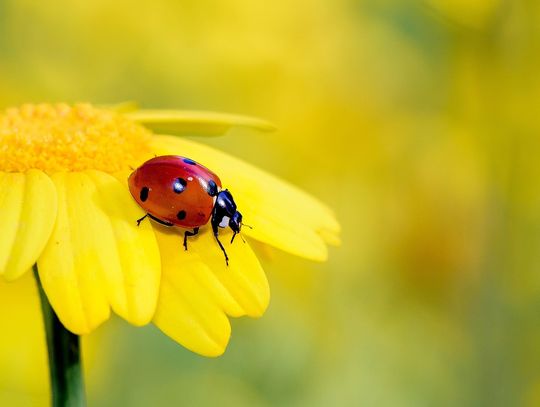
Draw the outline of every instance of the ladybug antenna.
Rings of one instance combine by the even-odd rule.
[[[245,226],[251,229],[253,229],[253,227],[244,223],[242,223],[242,226]]]
[[[236,235],[238,234],[241,238],[245,245],[246,242],[243,236],[238,232],[234,232],[234,233],[231,240],[231,244],[232,244],[234,240]]]

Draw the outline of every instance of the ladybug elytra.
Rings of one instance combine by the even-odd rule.
[[[186,157],[168,155],[153,158],[145,162],[130,175],[128,183],[131,194],[136,201],[145,211],[146,215],[136,221],[138,226],[147,216],[164,226],[177,226],[189,229],[184,234],[184,247],[187,251],[187,237],[197,235],[200,227],[206,224],[210,220],[214,236],[224,254],[228,266],[228,256],[218,236],[218,229],[229,226],[234,232],[231,243],[242,227],[242,215],[238,211],[231,193],[227,190],[222,190],[220,178],[209,169]]]

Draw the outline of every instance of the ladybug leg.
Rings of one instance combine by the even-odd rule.
[[[141,218],[137,220],[137,226],[139,226],[142,221],[147,217],[149,217],[153,220],[165,226],[173,226],[173,224],[172,223],[161,220],[148,213]]]
[[[149,215],[147,214],[144,215],[144,216],[136,221],[137,222],[137,226],[139,226],[142,221]]]
[[[190,236],[194,236],[198,234],[199,232],[199,227],[197,227],[193,229],[193,232],[187,231],[185,231],[184,236],[184,247],[186,251],[187,249],[187,237]]]
[[[228,262],[229,258],[228,257],[225,249],[219,239],[217,233],[213,234],[215,235],[216,240],[224,254],[226,263],[227,267],[228,266]]]
[[[150,214],[147,214],[151,219],[162,225],[170,227],[174,224],[166,221],[164,221]]]
[[[220,241],[218,237],[218,224],[214,222],[212,222],[212,227],[215,238],[220,247],[223,252],[225,257],[226,264],[228,267],[228,261],[229,259],[227,255],[226,251],[224,247]]]

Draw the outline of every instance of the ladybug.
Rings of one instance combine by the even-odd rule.
[[[228,256],[218,236],[218,228],[225,228],[229,226],[234,232],[231,243],[240,231],[242,224],[242,215],[238,210],[231,193],[226,189],[222,191],[220,178],[209,169],[189,158],[172,155],[154,157],[147,161],[134,171],[129,177],[128,183],[130,192],[135,200],[145,210],[146,215],[136,221],[138,226],[147,217],[165,226],[177,226],[189,229],[184,234],[184,247],[187,251],[187,238],[198,234],[199,228],[210,221],[215,238],[224,254],[226,263],[228,266]]]

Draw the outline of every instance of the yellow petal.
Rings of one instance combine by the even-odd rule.
[[[340,246],[341,244],[341,239],[338,232],[332,230],[324,229],[325,228],[318,230],[318,233],[323,239],[327,244],[334,246]]]
[[[248,127],[263,131],[274,131],[274,126],[263,120],[245,116],[203,111],[173,110],[139,110],[134,112],[126,113],[127,117],[142,124],[157,133],[161,132],[171,134],[221,135],[234,126],[239,126]]]
[[[50,302],[62,323],[70,330],[78,335],[89,332],[109,317],[110,309],[101,275],[105,272],[114,272],[119,266],[117,255],[113,249],[115,244],[110,228],[106,228],[107,222],[96,209],[93,200],[97,189],[88,176],[81,173],[57,173],[52,176],[58,195],[58,211],[56,224],[50,239],[38,261],[38,268],[41,281]]]
[[[156,224],[155,228],[162,256],[162,280],[160,296],[154,322],[162,331],[173,339],[194,352],[207,356],[218,356],[224,352],[230,336],[230,325],[226,314],[233,316],[248,315],[254,317],[260,317],[267,308],[269,300],[269,289],[266,277],[256,257],[247,243],[237,239],[232,246],[229,242],[232,234],[226,233],[220,236],[230,258],[229,267],[226,266],[224,257],[209,228],[202,229],[198,236],[188,238],[188,251],[183,250],[183,230],[175,228],[167,229]]]
[[[2,231],[0,234],[0,269],[4,270],[15,242],[20,220],[24,200],[25,176],[19,173],[0,173],[0,223]]]
[[[36,170],[30,170],[27,174],[15,173],[0,173],[0,222],[2,229],[0,236],[0,273],[8,280],[14,280],[31,268],[48,240],[55,220],[56,212],[56,193],[51,180],[43,172]]]
[[[177,154],[190,157],[211,169],[219,175],[224,187],[230,189],[247,224],[251,225],[254,229],[244,228],[243,232],[249,236],[283,250],[309,259],[321,261],[327,259],[327,250],[325,240],[336,242],[335,236],[339,235],[340,227],[330,209],[308,194],[296,187],[272,175],[241,160],[207,146],[186,139],[169,136],[157,136],[152,139],[152,145],[156,154]]]
[[[152,319],[155,310],[159,288],[161,269],[159,249],[152,228],[146,224],[142,224],[138,227],[135,221],[145,214],[135,202],[129,193],[126,183],[122,184],[112,176],[98,171],[87,172],[96,185],[97,193],[95,200],[97,207],[109,219],[114,235],[121,265],[120,274],[106,274],[106,281],[110,295],[110,300],[114,311],[134,325],[144,325]]]
[[[159,281],[159,266],[158,251],[152,229],[146,224],[137,229],[135,222],[141,212],[131,198],[126,188],[110,175],[92,171],[87,173],[58,173],[52,176],[58,192],[58,217],[51,238],[38,262],[40,277],[45,291],[54,309],[65,326],[73,332],[80,334],[89,332],[109,317],[109,307],[132,323],[140,325],[150,321],[155,307]]]

